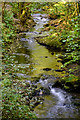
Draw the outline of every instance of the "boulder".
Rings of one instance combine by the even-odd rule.
[[[50,71],[52,69],[50,68],[45,68],[42,70],[46,71]]]

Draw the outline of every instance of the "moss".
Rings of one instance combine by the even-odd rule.
[[[57,80],[53,86],[51,87],[59,87],[66,90],[67,91],[72,92],[76,92],[80,93],[80,89],[79,91],[80,87],[80,81],[78,77],[74,75],[70,75],[70,76],[63,77],[62,79]]]
[[[48,46],[53,47],[53,49],[57,49],[55,48],[60,49],[61,49],[62,45],[61,47],[62,44],[59,40],[58,38],[51,36],[52,37],[48,36],[50,37],[42,37],[44,38],[40,37],[36,38],[37,42]]]
[[[69,87],[69,86],[64,85],[64,88],[67,90],[71,89]]]

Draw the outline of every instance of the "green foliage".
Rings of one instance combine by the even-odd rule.
[[[2,25],[2,35],[3,41],[10,42],[12,42],[11,38],[14,36],[15,36],[15,32],[13,24],[13,16],[12,12],[5,10],[4,13],[4,23]]]
[[[9,87],[12,85],[12,81],[10,81],[10,80],[6,78],[6,80],[5,78],[2,82],[2,86]]]
[[[74,82],[78,80],[78,77],[72,74],[69,74],[69,77],[65,78],[66,82]]]
[[[63,80],[64,84],[64,89],[68,90],[69,91],[73,91],[77,92],[75,91],[79,92],[80,82],[78,76],[72,75],[74,74],[69,74],[69,76],[67,77],[63,77],[61,81],[62,82]],[[70,71],[72,71],[71,69]]]
[[[2,95],[2,108],[1,106],[2,112],[2,119],[7,119],[5,120],[12,119],[10,120],[15,119],[13,120],[18,119],[29,119],[36,118],[36,116],[32,112],[30,108],[25,102],[27,100],[22,101],[20,100],[24,97],[23,96],[18,90],[17,87],[18,87],[16,82],[15,85],[16,83],[16,87],[13,86],[12,76],[11,78],[10,73],[12,74],[10,70],[11,69],[12,69],[10,65],[12,62],[13,64],[13,60],[9,58],[8,54],[8,50],[10,47],[11,43],[12,43],[15,36],[16,36],[15,29],[13,21],[13,15],[14,15],[12,11],[9,11],[5,9],[4,12],[4,23],[2,23],[2,35],[3,41],[2,39],[3,55],[3,78],[2,76],[3,80],[1,82],[0,80],[0,84],[2,87],[2,91],[1,89]],[[17,4],[15,3],[10,3],[14,9],[17,7]],[[14,67],[12,71],[15,71],[15,69]],[[22,90],[22,88],[19,89]]]
[[[3,117],[2,115],[3,119],[20,119],[20,118],[24,119],[29,118],[30,119],[31,118],[35,118],[35,115],[32,113],[31,112],[29,108],[30,107],[24,104],[25,102],[25,100],[23,104],[23,102],[21,102],[22,95],[21,95],[18,93],[17,92],[15,88],[13,88],[6,86],[8,87],[4,86],[2,90],[2,113]],[[5,81],[4,84],[5,86]]]
[[[75,18],[70,21],[72,21],[73,31],[69,31],[71,32],[67,35],[67,39],[61,41],[67,45],[66,50],[65,57],[66,55],[65,60],[67,59],[70,61],[68,61],[63,65],[65,66],[71,63],[76,62],[80,60],[80,51],[79,53],[80,47],[80,37],[79,32],[80,34],[80,28],[79,23],[80,17],[79,16],[75,17]]]
[[[12,6],[12,9],[11,10],[13,14],[16,18],[18,18],[19,10],[19,5],[18,4],[20,3],[15,2],[17,3],[13,2],[8,3]]]

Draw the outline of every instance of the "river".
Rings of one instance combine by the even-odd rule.
[[[46,24],[49,20],[44,13],[43,15],[38,13],[32,15],[33,18],[36,23],[36,25],[32,28],[31,28],[29,32],[23,32],[23,33],[18,44],[16,44],[14,45],[14,49],[12,55],[10,56],[13,61],[15,61],[13,67],[15,68],[16,74],[16,79],[23,80],[21,79],[34,82],[34,78],[39,78],[39,80],[34,84],[37,84],[38,87],[43,86],[44,88],[48,88],[50,90],[50,94],[48,95],[43,96],[44,98],[44,99],[43,103],[38,105],[34,110],[34,113],[36,113],[37,117],[42,118],[79,118],[80,116],[80,111],[79,106],[74,105],[73,102],[75,100],[80,100],[80,95],[72,93],[73,94],[68,93],[63,90],[62,90],[59,88],[52,88],[52,86],[57,78],[62,77],[65,75],[65,71],[61,72],[58,72],[54,70],[60,69],[61,64],[62,66],[61,62],[57,62],[57,55],[62,54],[59,52],[55,52],[53,51],[54,54],[53,55],[51,50],[50,52],[46,47],[41,45],[36,42],[35,38],[41,36],[48,36],[50,31],[40,33],[42,29],[44,24]],[[72,98],[75,97],[75,99]],[[25,34],[25,38],[24,36]]]

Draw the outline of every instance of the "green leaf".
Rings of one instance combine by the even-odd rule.
[[[66,40],[61,41],[64,42],[66,42]]]

